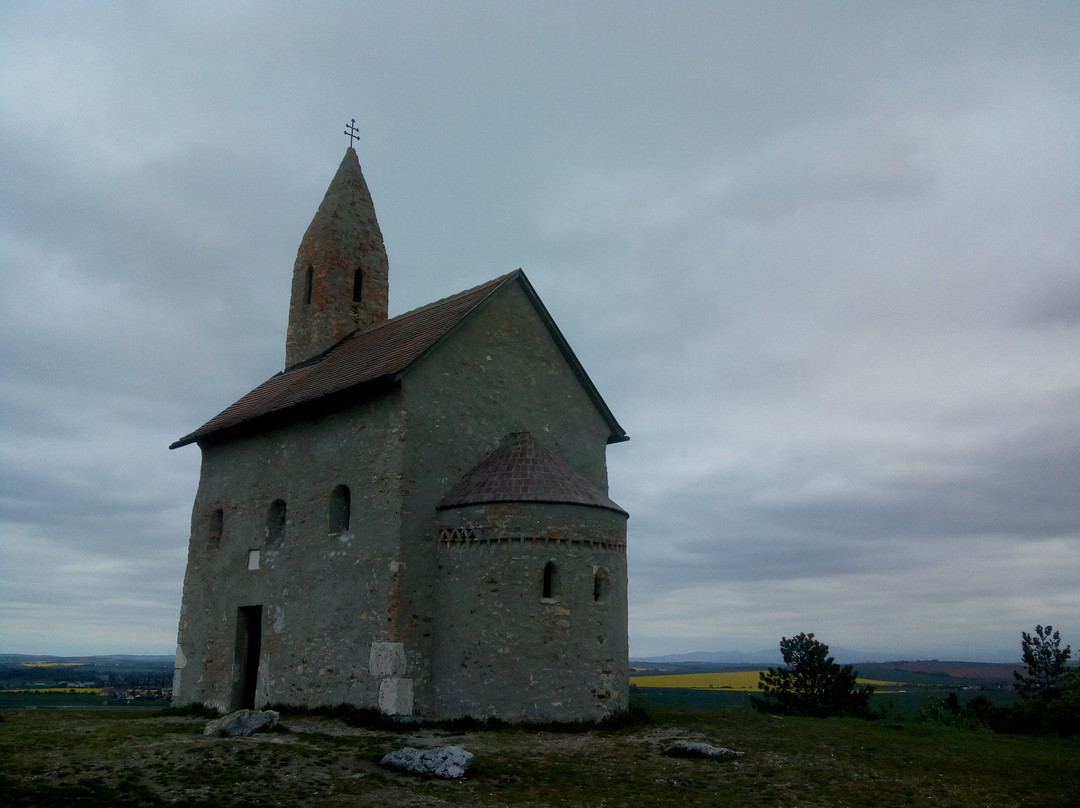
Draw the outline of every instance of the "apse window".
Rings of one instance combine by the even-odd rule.
[[[267,512],[266,521],[266,537],[268,542],[279,542],[284,538],[284,534],[286,522],[286,504],[284,500],[278,499],[271,504]]]
[[[556,598],[558,590],[558,578],[556,566],[554,562],[548,562],[543,569],[542,598],[550,600]]]
[[[350,527],[351,515],[351,498],[350,489],[344,485],[338,485],[333,490],[330,497],[329,518],[329,534],[336,534],[347,533]]]
[[[309,265],[306,272],[305,281],[304,294],[303,301],[305,305],[312,303],[313,289],[313,267]]]

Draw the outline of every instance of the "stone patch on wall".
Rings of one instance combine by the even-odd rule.
[[[404,643],[396,642],[372,642],[369,658],[369,672],[374,676],[382,676],[399,677],[405,673],[407,664]]]

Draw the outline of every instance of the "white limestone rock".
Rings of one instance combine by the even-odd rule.
[[[457,746],[446,746],[430,749],[419,749],[407,747],[386,754],[380,761],[380,765],[419,774],[428,775],[445,779],[457,779],[463,777],[474,758],[473,754]]]
[[[702,742],[676,741],[664,750],[665,755],[671,757],[696,758],[721,758],[742,757],[744,753],[722,747],[718,747]]]
[[[209,722],[204,729],[204,735],[224,737],[247,736],[259,731],[269,730],[276,726],[280,717],[279,713],[272,710],[260,711],[241,709],[218,719]]]

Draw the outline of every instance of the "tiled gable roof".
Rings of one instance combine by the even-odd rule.
[[[518,273],[510,273],[482,285],[398,316],[372,329],[350,335],[314,360],[283,371],[270,378],[193,432],[172,444],[169,448],[177,448],[262,417],[360,385],[399,375],[449,332],[494,291]]]
[[[527,432],[512,433],[494,450],[486,456],[449,491],[437,507],[441,509],[499,502],[573,504],[602,508],[627,514],[593,484],[573,470],[565,461],[543,446]]]
[[[521,270],[516,270],[484,284],[395,317],[376,327],[351,334],[314,360],[284,370],[257,387],[193,432],[173,443],[170,449],[209,439],[275,415],[282,415],[291,408],[317,402],[354,388],[397,380],[461,323],[478,310],[490,296],[511,283],[519,282],[586,391],[611,428],[610,442],[626,440],[625,433],[615,420]]]

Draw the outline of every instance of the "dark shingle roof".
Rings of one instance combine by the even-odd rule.
[[[395,317],[376,327],[350,335],[313,360],[284,370],[272,377],[193,432],[173,443],[171,449],[219,436],[223,433],[280,414],[291,408],[316,402],[351,389],[396,380],[481,306],[496,291],[514,282],[520,283],[585,389],[611,427],[610,442],[626,440],[626,436],[601,398],[521,270],[516,270],[484,284]]]
[[[593,484],[577,473],[562,459],[544,447],[527,432],[511,434],[494,450],[486,456],[449,491],[437,507],[441,509],[498,502],[573,504],[602,508],[627,514]]]

